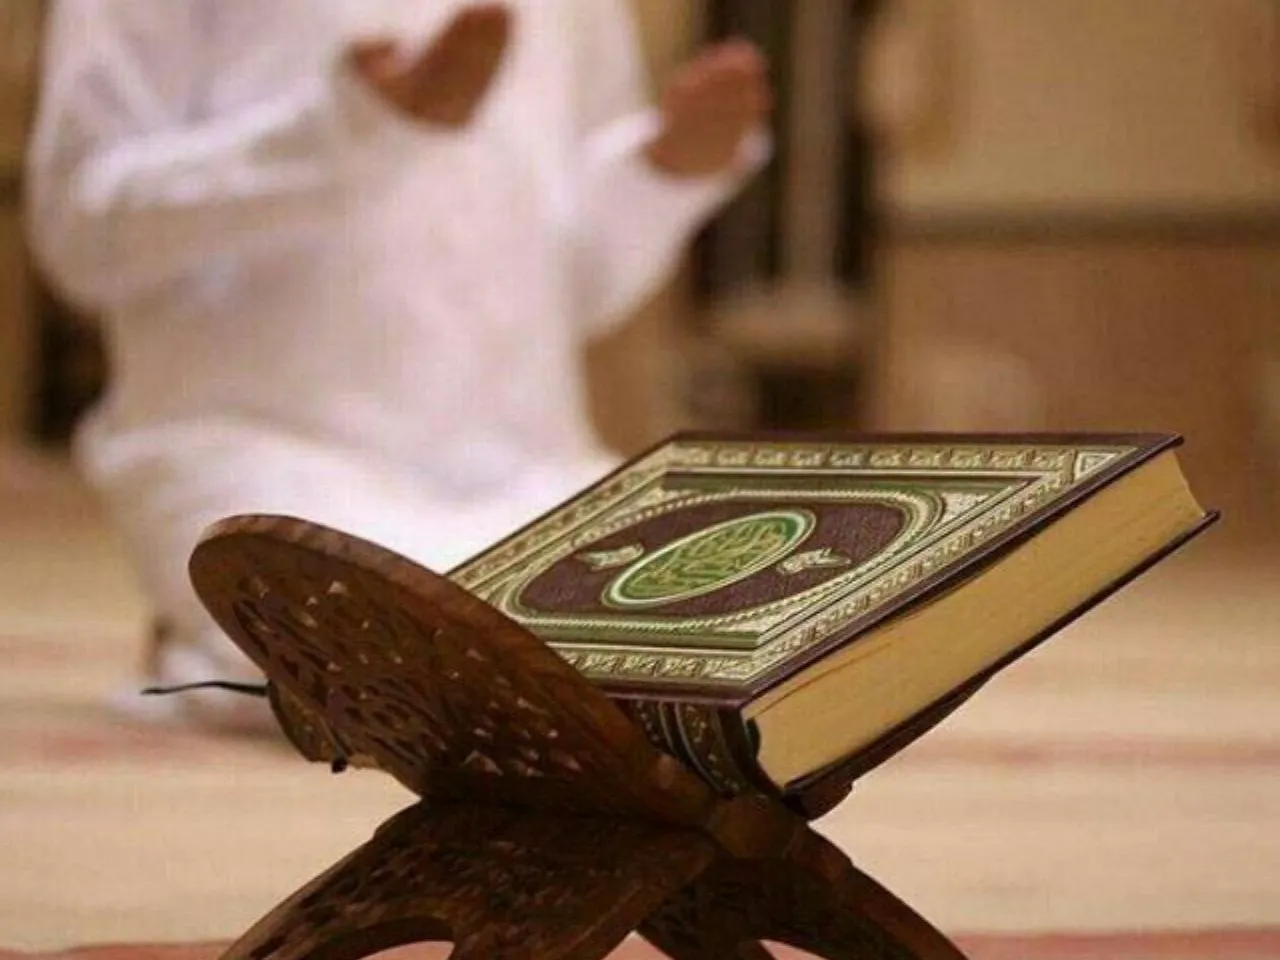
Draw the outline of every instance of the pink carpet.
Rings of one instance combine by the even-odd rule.
[[[1152,934],[1077,936],[974,936],[959,938],[960,946],[972,960],[1280,960],[1280,928],[1270,929],[1191,932],[1161,935]],[[225,945],[213,944],[184,945],[112,945],[78,949],[55,954],[25,954],[0,951],[0,960],[127,960],[215,960]],[[389,960],[444,960],[448,952],[444,946],[404,948],[381,955]],[[629,943],[613,954],[611,960],[655,960],[660,955],[642,943]],[[790,958],[804,956],[795,952],[779,950],[779,954]]]

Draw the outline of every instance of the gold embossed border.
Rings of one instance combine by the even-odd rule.
[[[690,683],[742,687],[827,640],[857,618],[911,590],[941,570],[1013,529],[1030,515],[1049,506],[1121,458],[1135,453],[1134,446],[1097,444],[1077,445],[998,443],[825,443],[770,441],[683,441],[666,445],[518,535],[457,570],[452,578],[482,596],[497,598],[506,582],[551,553],[561,555],[599,536],[587,529],[608,518],[621,504],[668,473],[744,476],[822,475],[881,480],[886,478],[1017,479],[1023,482],[1015,496],[1001,498],[989,509],[973,511],[972,518],[922,551],[907,552],[868,583],[831,603],[822,604],[816,614],[784,629],[753,650],[739,652],[658,649],[640,643],[607,645],[549,640],[554,649],[593,680],[627,683]]]
[[[595,522],[586,524],[556,548],[542,550],[509,576],[481,591],[482,597],[535,631],[544,630],[556,641],[571,641],[574,633],[609,637],[608,644],[585,644],[592,649],[602,646],[641,645],[654,641],[645,635],[664,634],[677,644],[681,636],[712,648],[714,639],[746,638],[745,648],[754,649],[757,645],[752,639],[786,619],[797,608],[810,606],[846,587],[851,580],[865,580],[928,532],[933,521],[947,514],[946,503],[933,504],[930,497],[918,492],[841,490],[825,491],[800,491],[765,487],[748,491],[665,491],[657,487],[617,505],[617,509]],[[861,501],[898,507],[907,517],[907,524],[892,544],[871,561],[804,592],[752,608],[723,614],[669,618],[658,614],[618,611],[606,616],[560,616],[537,613],[524,607],[518,598],[526,586],[557,563],[600,540],[671,511],[713,503],[762,501],[766,503],[782,499],[811,504],[829,501],[844,503]]]

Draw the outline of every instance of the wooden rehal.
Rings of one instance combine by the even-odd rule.
[[[416,795],[418,801],[380,827],[371,840],[278,906],[229,949],[225,960],[355,960],[391,947],[421,941],[452,941],[456,960],[597,960],[635,931],[675,960],[759,960],[770,956],[761,941],[785,943],[834,960],[964,960],[952,943],[810,828],[802,815],[763,795],[720,797],[676,760],[658,751],[607,697],[533,635],[448,580],[368,543],[300,521],[272,516],[226,520],[207,535],[191,559],[195,589],[221,626],[269,678],[272,704],[288,737],[310,761],[383,769]]]

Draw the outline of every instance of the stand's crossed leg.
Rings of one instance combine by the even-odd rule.
[[[453,941],[455,960],[601,960],[635,930],[674,960],[765,960],[770,956],[759,940],[783,942],[833,960],[964,960],[944,937],[815,834],[807,832],[790,853],[778,859],[734,860],[702,833],[641,820],[567,816],[527,809],[420,803],[388,821],[370,841],[280,905],[230,948],[223,960],[356,960],[389,948],[415,942]]]
[[[781,942],[831,960],[965,960],[955,945],[891,893],[853,867],[846,858],[812,832],[805,837],[804,849],[783,860],[744,860],[721,858],[699,879],[675,895],[640,928],[643,936],[675,960],[758,960],[769,955],[759,941]]]
[[[355,960],[392,947],[416,942],[454,941],[453,960],[596,960],[607,955],[671,894],[697,876],[716,857],[713,843],[697,833],[641,821],[565,817],[508,807],[416,805],[388,821],[370,841],[280,905],[233,945],[222,960]]]

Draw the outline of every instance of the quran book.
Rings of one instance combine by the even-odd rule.
[[[847,781],[897,750],[993,675],[1217,519],[1198,504],[1180,467],[1175,436],[814,438],[770,439],[683,435],[664,443],[452,572],[449,578],[537,636],[609,695],[663,749],[674,754],[723,793],[760,789],[795,795],[825,781]]]

